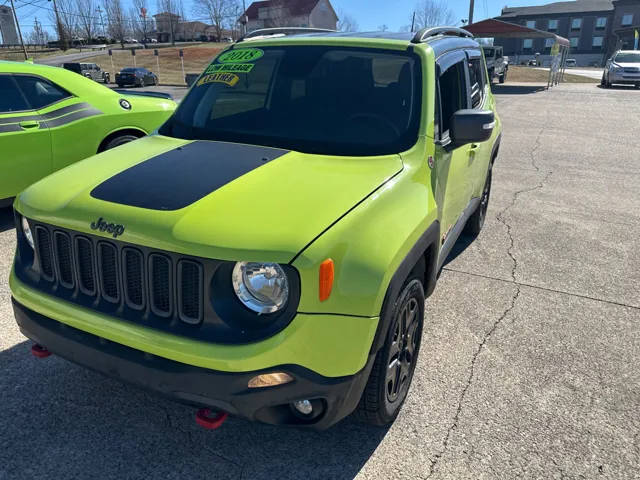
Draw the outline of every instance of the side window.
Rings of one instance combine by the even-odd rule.
[[[45,79],[38,77],[23,75],[14,76],[20,88],[33,108],[40,109],[69,97],[71,97],[70,93]]]
[[[20,92],[11,75],[0,75],[0,114],[19,111],[29,110],[30,108],[21,92]]]
[[[456,111],[467,108],[467,93],[464,63],[461,61],[453,65],[441,74],[439,81],[440,88],[441,110],[441,136],[444,137],[448,136],[452,116]]]
[[[471,92],[472,108],[477,108],[482,104],[484,95],[484,82],[485,78],[484,73],[484,65],[481,56],[477,58],[471,58],[468,63],[469,69]]]

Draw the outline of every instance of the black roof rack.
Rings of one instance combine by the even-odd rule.
[[[445,26],[443,27],[431,27],[422,29],[417,32],[413,38],[411,42],[416,44],[425,42],[428,38],[440,35],[458,36],[461,37],[474,38],[473,34],[466,30],[458,27],[453,27]]]
[[[260,37],[264,37],[276,35],[283,35],[287,36],[314,33],[336,33],[336,31],[334,30],[314,28],[292,27],[281,27],[277,28],[269,28],[256,30],[249,33],[240,38],[237,42],[241,42],[253,38]]]

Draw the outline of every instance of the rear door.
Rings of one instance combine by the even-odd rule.
[[[0,74],[0,200],[16,196],[20,191],[51,172],[52,168],[52,159],[50,133],[37,112],[29,103],[20,90],[12,74]]]
[[[438,99],[436,107],[437,114],[436,125],[436,159],[435,166],[437,178],[436,195],[436,200],[440,210],[442,242],[462,215],[471,198],[471,172],[472,168],[471,145],[453,147],[450,137],[450,131],[451,118],[456,111],[468,108],[469,104],[469,97],[467,89],[467,57],[464,51],[457,51],[444,55],[438,59],[438,74],[437,91]]]
[[[61,86],[45,78],[34,75],[19,75],[15,77],[21,90],[31,105],[37,109],[51,135],[52,170],[55,171],[77,161],[96,153],[98,138],[103,133],[94,123],[95,117],[103,113],[87,102],[75,96]]]

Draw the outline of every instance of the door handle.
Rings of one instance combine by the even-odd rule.
[[[24,121],[19,123],[20,127],[23,129],[29,129],[36,128],[40,126],[40,123],[36,121],[31,120],[29,121]]]

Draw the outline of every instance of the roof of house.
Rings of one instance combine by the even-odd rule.
[[[614,9],[612,0],[577,0],[575,1],[569,1],[552,3],[544,5],[528,7],[506,7],[502,9],[502,15],[498,18],[509,18],[526,15],[542,15],[553,14],[576,13],[585,13],[592,12],[609,11]]]
[[[164,12],[160,12],[156,14],[153,15],[153,17],[171,16],[175,17],[179,17],[181,16],[170,12],[166,12],[166,11]]]
[[[319,0],[279,0],[282,4],[288,8],[291,15],[305,15],[310,13],[316,6]],[[255,1],[248,7],[245,13],[249,20],[254,20],[259,18],[259,9],[261,8],[278,5],[278,2],[265,0],[263,1]]]

